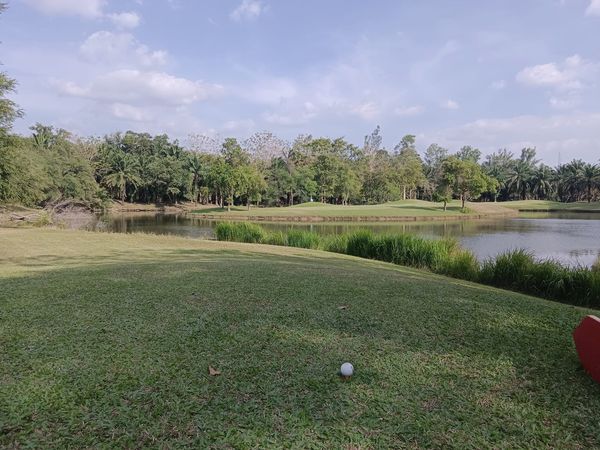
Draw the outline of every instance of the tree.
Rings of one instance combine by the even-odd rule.
[[[192,176],[192,190],[191,188],[192,199],[195,203],[199,200],[200,186],[204,173],[204,167],[199,154],[193,153],[195,154],[190,154],[187,165],[187,168],[190,172]]]
[[[502,149],[487,156],[485,161],[482,165],[484,172],[489,176],[496,179],[498,182],[498,188],[493,196],[494,201],[496,201],[500,195],[504,199],[508,199],[510,193],[509,190],[509,182],[510,174],[515,163],[512,153],[505,149]]]
[[[498,182],[485,174],[479,165],[471,161],[465,161],[460,159],[455,156],[451,156],[444,161],[443,166],[443,178],[444,182],[454,194],[460,198],[463,210],[464,209],[466,200],[478,197],[481,193],[495,190]]]
[[[448,156],[448,150],[442,147],[437,144],[433,143],[426,149],[423,160],[423,168],[426,179],[426,183],[424,183],[424,193],[430,196],[430,199],[434,201],[433,196],[442,180],[441,179],[441,168],[443,160]]]
[[[581,173],[586,190],[587,198],[588,203],[591,202],[593,192],[599,184],[600,180],[600,168],[596,165],[587,163],[589,164],[585,164]]]
[[[452,199],[452,189],[450,185],[446,182],[442,181],[436,188],[432,196],[433,201],[438,202],[443,202],[443,210],[446,211],[447,209],[447,205]]]
[[[407,190],[410,192],[425,183],[426,178],[424,173],[422,161],[415,148],[415,135],[407,135],[402,138],[400,143],[394,148],[397,153],[396,160],[396,178],[398,183],[401,187],[403,193],[402,197],[405,201],[407,197]]]
[[[463,147],[456,153],[456,157],[464,161],[470,161],[476,163],[478,163],[481,156],[481,151],[468,145]]]
[[[365,136],[364,141],[363,149],[364,153],[367,157],[373,155],[381,149],[382,139],[380,126],[378,124],[374,131],[369,135]]]
[[[543,164],[534,170],[532,177],[531,184],[532,188],[532,192],[537,199],[546,199],[550,198],[554,189],[553,183],[555,176],[554,171],[548,166]]]
[[[533,177],[539,160],[536,159],[536,148],[523,148],[519,159],[513,164],[509,173],[508,182],[508,186],[509,192],[515,192],[521,200],[526,200],[531,192],[533,184]]]
[[[103,184],[108,188],[116,192],[122,202],[126,201],[127,187],[131,186],[135,189],[141,182],[138,173],[138,165],[136,160],[130,155],[113,152],[110,157],[110,166],[103,178]]]
[[[17,84],[15,80],[8,77],[4,72],[0,72],[0,135],[6,135],[10,130],[15,120],[23,116],[23,111],[18,107],[14,101],[10,100],[7,96],[15,91]]]
[[[266,188],[266,184],[264,179],[256,167],[249,165],[238,167],[237,170],[237,184],[238,194],[245,197],[248,211],[250,208],[250,203],[253,201],[258,203],[261,199],[262,194]]]
[[[4,72],[0,72],[0,200],[8,198],[17,193],[10,187],[11,179],[19,176],[18,164],[15,163],[15,153],[13,149],[9,147],[7,140],[7,135],[16,119],[23,116],[23,112],[19,108],[14,101],[10,100],[7,96],[15,92],[16,86],[16,81],[8,77]],[[5,3],[0,2],[0,14],[7,8]]]

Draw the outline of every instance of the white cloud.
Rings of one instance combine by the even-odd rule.
[[[26,4],[39,11],[45,14],[52,15],[64,15],[79,16],[87,18],[97,18],[103,15],[103,8],[106,4],[106,0],[24,0]]]
[[[492,89],[499,90],[501,90],[505,88],[506,86],[506,81],[504,80],[497,80],[491,83],[491,85]]]
[[[221,92],[222,88],[218,86],[176,77],[166,73],[125,69],[110,72],[97,78],[87,86],[82,86],[72,82],[54,82],[60,93],[67,95],[87,98],[102,102],[117,102],[136,106],[151,105],[174,106],[188,105],[205,99]]]
[[[351,108],[350,111],[354,114],[360,117],[365,120],[371,120],[378,116],[380,112],[380,110],[378,106],[375,102],[371,101],[367,101],[359,104]]]
[[[119,119],[130,120],[137,122],[152,120],[152,115],[147,112],[147,110],[127,104],[117,102],[111,105],[111,112],[113,116]]]
[[[596,63],[586,60],[576,54],[567,58],[561,63],[557,63],[553,62],[524,68],[516,76],[517,81],[525,85],[537,87],[546,87],[558,90],[578,90],[584,88],[587,82],[593,79],[599,71],[600,65]]]
[[[566,115],[540,116],[530,115],[502,118],[481,119],[453,128],[441,131],[424,137],[425,142],[435,142],[450,148],[459,148],[463,145],[474,145],[488,153],[504,147],[516,152],[525,147],[536,147],[539,155],[546,163],[555,164],[560,150],[563,160],[575,158],[583,158],[589,161],[598,161],[597,149],[600,148],[600,135],[596,132],[600,127],[600,113],[578,113]]]
[[[116,13],[105,13],[104,9],[107,3],[107,0],[22,0],[31,7],[44,14],[49,15],[76,16],[88,19],[104,19],[109,21],[119,28],[135,28],[140,24],[141,19],[138,13],[132,11]]]
[[[266,8],[262,2],[258,0],[243,0],[230,14],[230,18],[235,21],[252,20],[256,19],[264,12]]]
[[[440,104],[441,107],[445,109],[451,110],[455,110],[459,109],[459,104],[455,101],[451,99],[448,99]]]
[[[240,97],[261,104],[272,105],[276,105],[284,103],[298,96],[298,87],[293,80],[286,78],[269,78],[265,77],[255,83],[250,87],[244,87],[239,90]]]
[[[575,107],[580,104],[580,96],[574,93],[570,93],[570,94],[559,97],[554,96],[550,97],[549,102],[552,107],[556,109],[570,109]]]
[[[600,16],[600,0],[591,0],[589,5],[585,13],[588,16]]]
[[[224,123],[221,127],[222,130],[228,132],[242,132],[247,133],[255,129],[255,122],[251,119],[242,119],[240,120],[231,120]]]
[[[424,112],[424,108],[419,105],[415,105],[417,106],[399,107],[395,108],[394,110],[394,114],[404,117],[410,117],[419,115],[423,113]]]
[[[319,109],[316,105],[309,101],[305,101],[302,105],[289,105],[282,111],[274,112],[272,111],[263,113],[262,117],[268,124],[287,126],[296,126],[305,124],[318,115]]]
[[[80,52],[88,61],[115,64],[123,63],[129,65],[155,66],[166,64],[167,52],[162,50],[150,51],[148,47],[139,43],[131,33],[116,33],[108,31],[99,31],[91,35],[84,41],[80,47]]]
[[[567,58],[561,63],[555,63],[555,62],[528,67],[519,72],[516,77],[517,81],[523,85],[535,87],[543,87],[548,90],[548,94],[552,94],[549,100],[550,104],[553,108],[562,109],[572,108],[580,104],[583,91],[594,85],[596,79],[600,72],[600,64],[592,61],[586,60],[576,54]]]
[[[113,24],[119,28],[129,28],[127,29],[135,28],[139,25],[141,20],[139,15],[135,12],[123,12],[121,13],[117,13],[107,14],[106,16]]]

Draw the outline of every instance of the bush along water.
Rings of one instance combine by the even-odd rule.
[[[435,273],[507,289],[580,306],[600,308],[600,265],[593,268],[579,267],[569,267],[552,260],[537,261],[532,254],[522,250],[509,251],[480,263],[471,251],[461,248],[455,239],[428,239],[410,234],[375,234],[368,230],[358,230],[354,232],[328,236],[323,236],[313,232],[297,230],[270,232],[255,224],[247,222],[226,223],[218,223],[216,230],[217,240],[265,244],[322,250],[429,270]]]

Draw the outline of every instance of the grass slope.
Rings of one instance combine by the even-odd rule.
[[[183,238],[42,230],[0,229],[0,447],[82,447],[311,448],[469,447],[474,448],[590,448],[600,446],[600,389],[579,367],[571,338],[572,329],[589,311],[378,262],[303,249],[188,240]],[[343,361],[353,361],[357,372],[350,382],[341,381],[335,373]],[[221,376],[208,376],[208,365],[221,371]]]
[[[454,201],[448,204],[447,211],[444,211],[441,203],[436,203],[420,200],[407,200],[374,205],[353,205],[347,206],[318,203],[305,203],[289,207],[253,208],[249,211],[244,207],[233,207],[229,213],[226,208],[216,208],[212,207],[194,210],[193,213],[204,214],[225,214],[233,217],[238,216],[295,217],[417,217],[425,218],[430,217],[453,217],[465,215],[490,214],[506,214],[512,211],[495,204],[485,204],[485,210],[480,211],[480,206],[476,203],[468,203],[469,210],[466,214],[461,212],[461,205],[459,201]]]
[[[554,211],[577,212],[600,212],[600,202],[575,202],[567,203],[542,200],[523,200],[521,201],[514,201],[502,202],[501,205],[508,208],[526,211]]]

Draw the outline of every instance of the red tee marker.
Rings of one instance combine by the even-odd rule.
[[[590,315],[585,317],[575,330],[573,336],[580,361],[584,368],[591,376],[594,380],[600,383],[600,318]]]

